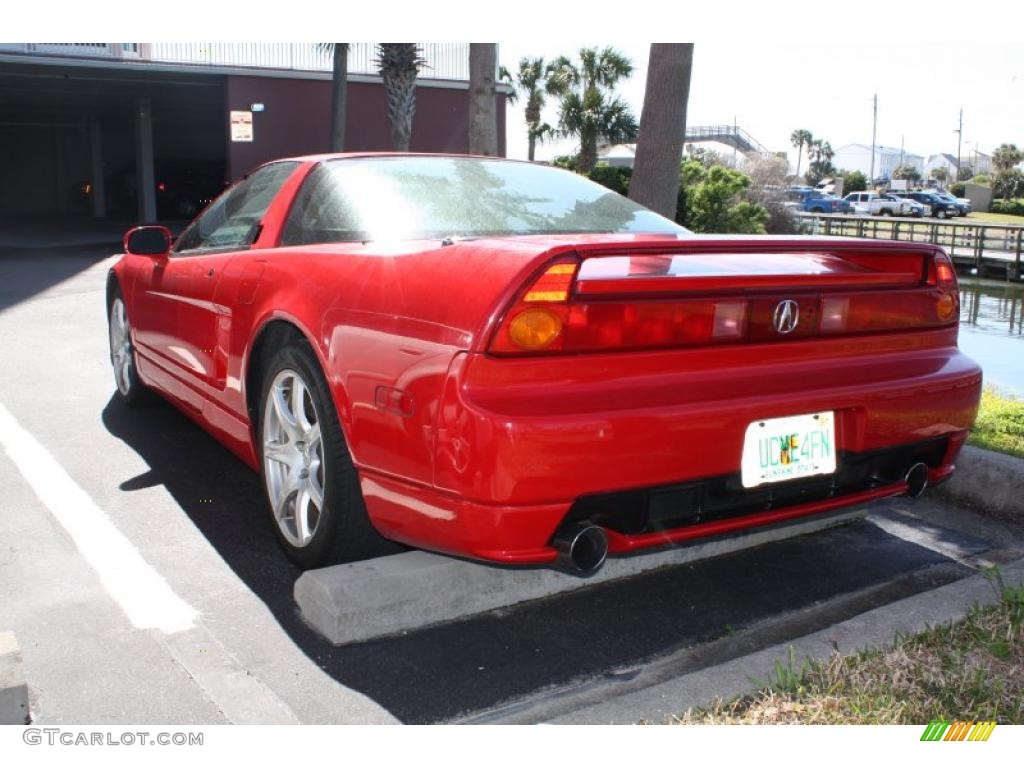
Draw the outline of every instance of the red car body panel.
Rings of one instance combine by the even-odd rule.
[[[580,497],[662,486],[738,473],[745,426],[759,419],[820,411],[835,411],[837,448],[856,453],[947,437],[941,461],[929,469],[932,481],[945,479],[976,414],[981,388],[981,369],[956,348],[957,327],[682,348],[503,357],[488,351],[509,304],[542,269],[561,256],[672,251],[706,259],[757,256],[764,275],[741,280],[727,274],[704,283],[704,290],[770,297],[833,285],[866,286],[879,277],[841,264],[843,253],[930,256],[935,247],[860,241],[725,237],[717,238],[617,235],[514,237],[455,242],[347,243],[279,248],[283,223],[301,182],[321,158],[304,158],[268,207],[257,241],[247,250],[164,260],[126,254],[113,269],[132,317],[139,375],[251,466],[258,469],[247,384],[253,347],[269,323],[283,320],[301,332],[314,350],[329,382],[372,522],[385,537],[441,552],[512,563],[543,563],[555,560],[552,535]],[[611,552],[626,551],[788,519],[905,492],[906,484],[895,482],[854,493],[666,531],[639,533],[608,532]],[[821,271],[802,284],[789,271],[793,254],[820,254]]]

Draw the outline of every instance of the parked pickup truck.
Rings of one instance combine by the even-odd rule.
[[[862,191],[849,194],[843,199],[851,204],[855,213],[876,216],[896,216],[913,215],[912,206],[903,200],[890,198],[884,195],[873,192]]]
[[[804,212],[817,213],[849,213],[853,212],[852,206],[844,200],[829,194],[823,193],[816,189],[790,188],[787,192],[787,197],[794,208]]]

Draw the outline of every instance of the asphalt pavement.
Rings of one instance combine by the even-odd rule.
[[[183,416],[162,401],[135,411],[116,401],[107,354],[104,290],[110,247],[0,248],[0,406],[25,434],[22,439],[0,438],[0,630],[13,630],[21,645],[34,720],[42,723],[433,722],[492,718],[598,680],[629,679],[665,657],[737,636],[755,637],[765,626],[764,644],[780,642],[975,573],[981,559],[1010,560],[1024,549],[1016,531],[935,503],[901,500],[873,507],[870,516],[831,529],[388,638],[335,648],[302,622],[292,596],[298,572],[279,552],[264,512],[258,477]],[[117,579],[138,572],[155,577],[195,615],[188,628],[152,626],[126,608]],[[682,673],[750,649],[738,647],[705,657],[696,654]],[[108,541],[89,543],[91,532],[109,527]],[[84,531],[75,528],[88,513],[96,523]]]

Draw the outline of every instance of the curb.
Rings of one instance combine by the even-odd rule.
[[[641,721],[663,723],[691,708],[707,706],[718,698],[725,700],[751,692],[754,688],[752,680],[770,678],[776,661],[787,659],[791,648],[797,660],[811,659],[825,661],[836,651],[848,655],[870,648],[883,647],[891,643],[897,634],[915,634],[929,627],[962,619],[975,604],[995,604],[999,599],[993,586],[983,575],[975,575],[962,580],[879,607],[822,630],[710,667],[674,678],[650,687],[616,696],[610,685],[605,687],[599,703],[581,707],[546,722],[562,724],[633,724]],[[1007,586],[1024,583],[1024,559],[999,567]]]
[[[21,652],[13,632],[3,630],[0,634],[0,724],[26,725],[29,720],[28,690],[23,671]]]
[[[949,481],[935,489],[936,494],[954,501],[967,504],[1001,519],[1024,523],[1024,459],[967,445],[962,450],[957,461],[957,470]]]
[[[297,579],[293,593],[304,620],[333,644],[340,645],[393,635],[583,588],[664,567],[680,565],[798,535],[816,532],[865,515],[863,507],[814,518],[756,529],[647,554],[609,559],[602,569],[586,579],[549,568],[505,568],[418,551],[307,571]]]

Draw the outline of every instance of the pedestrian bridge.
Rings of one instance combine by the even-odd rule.
[[[685,136],[685,143],[717,142],[732,147],[747,156],[767,156],[773,154],[748,133],[736,125],[688,126]]]

